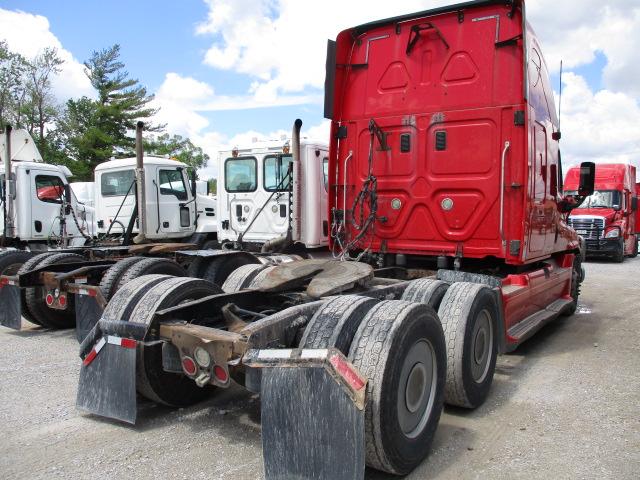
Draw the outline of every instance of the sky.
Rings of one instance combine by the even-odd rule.
[[[53,81],[54,92],[61,103],[68,98],[94,94],[81,65],[93,52],[118,43],[128,72],[155,95],[154,105],[160,108],[156,121],[167,124],[167,132],[188,136],[212,158],[200,177],[207,178],[217,176],[217,151],[258,140],[279,139],[289,134],[294,118],[304,119],[303,135],[327,141],[329,122],[323,119],[323,93],[326,41],[348,27],[375,20],[452,3],[452,0],[404,0],[398,3],[381,0],[193,0],[170,1],[25,0],[1,0],[0,5],[0,39],[6,40],[10,48],[30,58],[46,47],[56,47],[65,61],[62,72]],[[541,41],[555,90],[559,91],[559,61],[564,63],[562,109],[562,150],[564,162],[574,165],[583,161],[610,162],[631,162],[640,167],[640,0],[526,0],[528,16]]]

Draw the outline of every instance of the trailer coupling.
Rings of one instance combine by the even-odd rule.
[[[0,276],[0,324],[6,327],[17,330],[21,330],[22,309],[21,292],[18,283],[18,278],[14,276]]]
[[[326,479],[351,480],[364,478],[365,453],[364,404],[367,381],[337,349],[308,350],[294,349],[248,350],[243,362],[248,370],[257,369],[261,370],[261,415],[264,468],[266,480],[295,479]]]
[[[105,417],[111,418],[134,424],[137,413],[136,390],[136,350],[139,342],[144,341],[148,329],[146,325],[119,321],[108,321],[101,319],[81,343],[80,354],[82,360],[76,405],[79,409]]]

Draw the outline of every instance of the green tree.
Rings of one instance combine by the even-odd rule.
[[[59,110],[51,86],[51,77],[61,72],[61,65],[65,62],[59,57],[56,48],[46,48],[43,52],[36,56],[29,64],[27,68],[27,98],[22,107],[24,114],[24,124],[34,138],[42,155],[48,149],[45,131],[47,125],[52,125],[59,115]]]
[[[0,41],[0,130],[4,130],[5,124],[11,124],[16,127],[22,127],[22,106],[27,96],[27,71],[29,67],[29,62],[22,56],[9,50],[7,43],[4,41]]]
[[[135,140],[134,132],[136,122],[140,120],[145,121],[145,131],[160,132],[165,126],[152,125],[148,120],[158,112],[149,105],[154,95],[148,95],[145,87],[139,85],[138,80],[130,78],[120,59],[120,46],[116,44],[109,48],[94,52],[85,63],[86,73],[97,93],[97,100],[92,100],[85,97],[67,102],[64,118],[64,133],[66,150],[72,159],[87,162],[86,171],[92,172],[96,166],[112,157],[124,157],[133,155]]]
[[[184,163],[197,170],[205,167],[210,157],[203,152],[202,148],[194,145],[189,138],[185,138],[179,135],[163,134],[157,137],[151,136],[145,139],[144,148],[146,154],[151,155],[165,156]]]
[[[215,178],[213,178],[208,180],[209,186],[209,190],[210,194],[215,195],[217,194],[217,179]]]

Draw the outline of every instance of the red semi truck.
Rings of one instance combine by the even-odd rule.
[[[130,422],[136,421],[136,392],[164,405],[187,406],[207,395],[203,387],[229,388],[232,379],[261,395],[262,437],[266,478],[364,478],[364,465],[395,474],[407,474],[427,456],[444,403],[472,409],[482,404],[489,394],[498,353],[513,350],[551,320],[575,312],[582,278],[582,241],[566,221],[568,211],[593,192],[594,164],[584,163],[576,195],[563,195],[558,125],[548,73],[537,38],[528,23],[524,1],[480,0],[378,21],[346,30],[328,45],[325,114],[332,121],[328,181],[331,247],[335,258],[302,260],[276,266],[246,265],[232,272],[221,287],[202,280],[156,276],[138,278],[121,288],[110,301],[96,327],[82,344],[78,406],[85,411]],[[293,189],[298,188],[301,121],[296,121],[293,137]]]
[[[580,206],[572,211],[569,218],[569,224],[586,240],[586,254],[590,256],[605,256],[613,258],[616,262],[623,262],[626,256],[636,257],[638,253],[637,228],[637,216],[636,167],[628,164],[598,164],[596,168],[595,185],[593,194],[586,198]],[[580,173],[580,167],[573,167],[567,172],[564,188],[566,193],[576,193],[578,188]]]

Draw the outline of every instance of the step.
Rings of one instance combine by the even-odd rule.
[[[571,304],[571,300],[565,299],[557,299],[544,309],[537,312],[524,319],[512,327],[508,331],[508,335],[516,340],[518,344],[529,338],[547,323],[560,315],[564,308]]]

